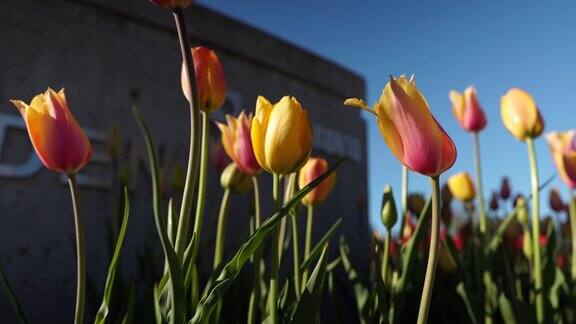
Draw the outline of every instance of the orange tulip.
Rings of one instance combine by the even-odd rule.
[[[238,168],[243,172],[251,175],[255,175],[261,171],[261,167],[256,159],[252,145],[251,132],[252,117],[247,116],[242,110],[238,118],[226,114],[227,124],[217,123],[218,126],[222,134],[222,144],[226,153],[235,163]]]
[[[511,88],[501,99],[501,117],[505,126],[509,132],[519,140],[524,141],[530,138],[535,138],[541,135],[544,129],[544,123],[535,101],[529,93],[517,88]]]
[[[39,158],[48,169],[69,174],[73,174],[85,166],[89,161],[92,155],[92,147],[89,140],[69,110],[63,88],[59,93],[49,88],[46,92],[35,96],[29,105],[19,100],[10,100],[18,108],[25,121],[30,139]]]
[[[393,153],[400,162],[413,171],[429,176],[438,176],[450,168],[455,163],[457,152],[454,143],[432,114],[425,99],[416,87],[414,79],[408,80],[403,76],[397,78],[391,78],[390,82],[385,86],[382,96],[373,109],[369,108],[363,100],[354,98],[346,100],[346,105],[362,108],[376,115],[381,134]]]
[[[151,0],[149,1],[165,9],[171,10],[179,8],[183,9],[189,6],[193,1],[194,0]]]
[[[546,135],[556,167],[563,181],[572,189],[576,189],[576,143],[575,138],[576,134],[576,130],[572,130],[567,132],[553,132]]]
[[[304,187],[328,170],[328,162],[322,158],[311,157],[300,171],[298,180],[300,189]],[[334,186],[336,181],[336,173],[334,172],[311,191],[301,200],[302,204],[307,205],[311,205],[318,204],[324,201]]]
[[[456,91],[452,91],[449,93],[449,97],[452,103],[453,112],[461,127],[465,130],[471,132],[478,132],[485,128],[487,123],[485,114],[477,99],[476,93],[476,89],[472,87],[467,87],[463,94]]]
[[[219,108],[225,102],[227,89],[224,73],[218,57],[214,51],[204,47],[196,47],[191,49],[193,58],[200,106],[200,110],[211,112]],[[189,92],[188,77],[183,63],[181,73],[181,84],[183,92],[188,101],[192,100]]]

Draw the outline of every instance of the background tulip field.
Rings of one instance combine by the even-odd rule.
[[[443,76],[420,76],[420,71],[377,71],[383,78],[375,98],[342,98],[341,109],[359,109],[379,134],[372,155],[385,151],[392,159],[385,165],[372,165],[395,179],[371,177],[377,208],[373,215],[368,264],[359,262],[347,236],[342,234],[343,218],[355,215],[339,215],[321,235],[314,235],[318,220],[317,212],[336,186],[357,189],[339,180],[339,168],[351,158],[345,155],[334,161],[311,153],[315,132],[309,116],[314,107],[290,93],[272,99],[256,93],[256,101],[240,113],[216,122],[213,114],[221,108],[230,92],[218,50],[190,43],[190,26],[207,33],[200,24],[188,25],[186,12],[197,9],[194,0],[138,0],[140,6],[150,6],[174,20],[173,44],[179,48],[182,57],[172,63],[185,103],[178,120],[188,127],[186,164],[171,174],[171,184],[182,189],[167,196],[162,187],[166,184],[160,163],[162,133],[154,132],[154,121],[136,106],[131,110],[146,148],[146,164],[151,176],[137,183],[151,192],[147,207],[153,216],[153,239],[159,242],[158,252],[149,247],[138,266],[146,279],[139,283],[120,275],[121,260],[126,254],[126,234],[137,215],[126,170],[116,170],[112,187],[119,198],[114,207],[116,219],[110,230],[111,254],[104,282],[93,282],[87,276],[86,230],[78,176],[93,158],[93,145],[76,114],[82,107],[66,99],[75,88],[60,89],[46,83],[44,91],[10,101],[24,122],[31,145],[44,167],[66,179],[70,192],[70,205],[60,207],[74,217],[74,243],[75,287],[74,312],[62,319],[62,323],[275,323],[576,323],[576,157],[576,130],[557,128],[532,86],[524,88],[521,82],[511,82],[494,97],[473,84],[474,80],[444,87],[445,107],[436,105],[430,84]],[[208,216],[207,180],[210,167],[210,128],[217,129],[222,149],[231,162],[219,172],[222,194],[219,198],[216,228],[204,226]],[[0,288],[19,322],[28,323],[30,305],[23,305],[4,268],[0,267]],[[230,245],[230,218],[242,218],[250,230],[239,245]],[[119,127],[112,127],[107,144],[108,155],[118,159],[122,149]],[[497,127],[514,154],[494,154],[488,148],[497,145],[492,134]],[[520,182],[493,167],[499,163],[525,171]],[[232,197],[248,201],[249,213],[230,208]],[[272,213],[263,211],[264,201],[272,203]],[[405,53],[404,60],[415,59],[411,53]],[[205,244],[207,237],[214,237],[214,244]]]

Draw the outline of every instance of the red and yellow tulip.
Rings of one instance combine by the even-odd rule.
[[[256,159],[254,152],[250,133],[252,121],[252,117],[247,116],[243,111],[237,118],[226,114],[227,124],[217,123],[222,135],[221,141],[225,151],[227,154],[241,171],[250,175],[254,175],[260,172],[261,168]]]
[[[312,157],[308,161],[302,168],[299,173],[298,183],[300,188],[304,187],[328,170],[328,163],[324,158]],[[336,174],[335,172],[331,174],[323,181],[306,195],[301,201],[303,205],[315,205],[324,201],[334,186],[336,181]]]
[[[576,143],[575,138],[576,134],[576,130],[572,130],[565,132],[553,132],[546,135],[547,140],[557,169],[563,181],[572,189],[576,189]]]
[[[89,161],[92,155],[92,147],[90,141],[69,110],[64,91],[64,89],[57,92],[49,88],[46,92],[35,96],[29,105],[19,100],[10,101],[17,107],[25,121],[29,136],[37,155],[47,168],[57,172],[72,174],[84,167]]]
[[[193,1],[194,0],[148,0],[151,2],[165,9],[171,10],[178,9],[178,8],[183,9],[189,6]]]
[[[524,141],[530,138],[535,138],[541,135],[544,129],[544,122],[534,99],[529,93],[517,88],[511,88],[501,99],[501,117],[505,126],[509,132],[519,140]]]
[[[465,89],[464,93],[460,93],[456,91],[452,91],[449,93],[449,97],[452,103],[452,108],[454,115],[462,128],[467,131],[472,132],[478,132],[485,128],[487,123],[484,111],[483,110],[478,101],[476,93],[476,89],[472,87],[469,87]]]
[[[277,103],[273,105],[264,97],[258,96],[255,115],[252,121],[251,136],[254,152],[257,160],[261,167],[270,172],[285,175],[299,170],[306,162],[310,156],[312,144],[312,129],[306,112],[295,97],[285,96]]]
[[[214,51],[205,47],[195,47],[191,49],[193,58],[199,99],[200,109],[204,111],[211,112],[222,106],[226,98],[227,88],[224,73],[218,57]],[[189,91],[188,78],[185,66],[183,63],[181,73],[181,84],[183,92],[188,101],[192,100]]]
[[[414,79],[407,80],[403,75],[397,78],[391,78],[390,82],[385,86],[382,96],[373,109],[369,108],[363,100],[354,98],[346,100],[346,105],[362,108],[376,115],[380,131],[384,139],[397,159],[411,170],[427,176],[438,176],[450,168],[455,163],[457,152],[454,143],[432,114],[425,99],[416,87]]]

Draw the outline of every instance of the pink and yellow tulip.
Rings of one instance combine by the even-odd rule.
[[[452,108],[454,115],[462,128],[469,132],[478,132],[485,128],[487,123],[484,111],[483,110],[478,101],[476,93],[476,89],[472,87],[469,87],[465,89],[464,93],[460,93],[456,91],[452,91],[449,93],[449,97],[452,103]]]
[[[566,184],[566,185],[572,189],[576,189],[576,142],[575,140],[576,130],[571,130],[566,132],[553,132],[546,135],[547,140],[557,169],[562,179]]]
[[[199,99],[200,109],[207,112],[212,112],[220,107],[224,102],[226,98],[227,88],[224,73],[218,57],[214,51],[205,47],[195,47],[191,49],[193,58]],[[185,66],[183,63],[181,73],[181,81],[182,91],[189,102],[191,98],[189,91],[188,79]]]
[[[235,163],[238,168],[243,172],[252,175],[258,174],[261,170],[261,168],[256,159],[252,145],[251,132],[252,117],[247,116],[244,112],[241,112],[238,118],[228,115],[226,116],[227,124],[217,123],[218,126],[222,134],[222,144],[226,153]]]
[[[456,160],[457,152],[454,143],[442,127],[433,116],[425,99],[417,88],[413,79],[408,80],[403,76],[396,78],[391,78],[390,82],[385,86],[382,96],[373,109],[369,108],[363,100],[354,98],[346,100],[345,105],[358,107],[369,111],[377,116],[378,124],[381,134],[393,153],[399,161],[411,170],[427,176],[438,176],[450,168]]]
[[[18,109],[23,117],[33,146],[39,158],[48,169],[58,172],[72,174],[83,168],[89,161],[92,155],[92,147],[90,141],[69,110],[64,91],[64,89],[57,92],[49,88],[46,92],[35,96],[29,105],[19,100],[11,101]]]
[[[308,161],[302,168],[299,173],[298,183],[300,188],[304,187],[324,173],[328,168],[328,163],[324,158],[311,157]],[[315,205],[324,201],[334,186],[336,181],[336,173],[334,172],[304,197],[301,201],[303,205]]]

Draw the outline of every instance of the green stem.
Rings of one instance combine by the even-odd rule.
[[[73,206],[75,225],[77,265],[77,285],[76,296],[75,317],[74,324],[82,324],[84,321],[85,295],[86,273],[86,265],[85,242],[84,229],[82,217],[79,206],[78,188],[77,186],[75,174],[68,174],[68,182],[70,189]]]
[[[474,132],[473,135],[474,153],[475,163],[477,194],[477,198],[479,210],[479,228],[481,236],[484,237],[487,232],[487,220],[485,208],[485,201],[484,196],[482,175],[481,164],[480,146],[479,141],[479,136],[478,132]]]
[[[417,324],[425,324],[427,321],[435,276],[439,244],[439,234],[440,220],[439,216],[440,212],[440,196],[439,177],[435,176],[430,178],[432,187],[432,210],[431,229],[430,246],[425,278],[421,300],[419,310]]]
[[[299,300],[301,293],[300,289],[301,285],[300,280],[301,276],[300,275],[300,267],[299,248],[298,229],[297,218],[297,214],[293,211],[290,212],[291,225],[292,229],[291,231],[293,242],[293,262],[294,280],[294,284],[295,292],[297,300]]]
[[[178,255],[182,257],[187,244],[189,222],[192,205],[192,196],[195,190],[196,180],[198,171],[199,163],[200,133],[200,109],[198,97],[193,57],[191,53],[191,48],[186,25],[185,16],[182,9],[177,8],[173,12],[177,29],[181,52],[188,78],[189,92],[192,96],[190,103],[190,143],[186,178],[182,197],[176,241],[175,248]]]
[[[204,209],[206,197],[206,189],[208,165],[208,146],[210,138],[210,116],[208,112],[201,112],[202,122],[202,137],[201,148],[200,171],[198,181],[198,189],[196,205],[196,210],[193,233],[196,242],[200,242],[201,236],[204,213]],[[200,244],[198,243],[193,246],[191,263],[195,263],[196,258]]]
[[[536,298],[536,311],[537,323],[544,323],[544,303],[541,256],[541,251],[539,241],[540,232],[539,209],[539,183],[538,168],[533,139],[529,138],[526,142],[527,142],[531,173],[532,195],[532,239],[533,249],[534,271],[535,292]]]
[[[277,226],[273,231],[271,248],[272,252],[271,261],[272,266],[271,269],[270,283],[268,301],[270,321],[271,324],[278,324],[277,304],[279,271],[279,251],[278,246],[279,242],[280,230]],[[280,178],[278,174],[274,173],[273,176],[273,198],[275,205],[275,211],[279,210],[281,206],[280,193]]]
[[[571,271],[572,280],[576,280],[576,199],[572,190],[570,190],[570,205],[569,213],[571,229],[572,245]]]
[[[226,189],[224,192],[223,197],[221,203],[220,209],[217,226],[215,250],[214,258],[213,269],[216,270],[220,264],[222,260],[225,243],[226,228],[228,209],[229,204],[230,190]]]
[[[404,228],[408,214],[408,183],[409,171],[407,167],[403,165],[402,168],[402,176],[401,199],[401,212],[402,214],[400,231],[402,232]]]
[[[390,252],[391,238],[391,229],[387,227],[387,235],[385,239],[384,249],[383,253],[383,257],[381,263],[381,275],[383,284],[386,285],[388,275],[389,261]]]
[[[296,184],[296,179],[297,173],[293,173],[286,176],[285,186],[284,199],[284,203],[288,202],[289,200],[295,192]],[[286,231],[286,223],[287,219],[283,218],[280,225],[280,231],[278,243],[278,255],[280,264],[282,259],[283,254]],[[289,213],[292,214],[292,211]]]
[[[304,260],[308,259],[310,255],[312,240],[313,227],[314,209],[314,205],[307,205],[307,217],[306,234],[305,241]],[[308,274],[309,276],[308,270],[305,270],[302,277],[302,292],[306,288],[308,279]]]
[[[249,302],[248,316],[247,323],[252,324],[256,323],[256,311],[259,299],[260,283],[261,270],[260,272],[261,253],[262,253],[261,249],[257,249],[254,255],[253,264],[254,270],[253,268],[254,273],[253,284]],[[254,232],[260,227],[261,223],[260,204],[260,200],[259,185],[257,175],[252,177],[253,182],[254,196],[255,213],[254,218]]]

